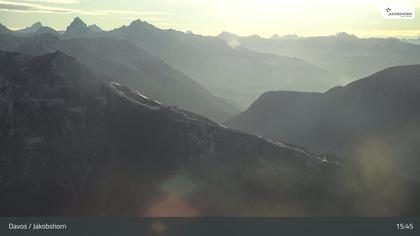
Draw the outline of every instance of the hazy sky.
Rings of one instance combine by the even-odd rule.
[[[224,30],[242,35],[258,34],[262,36],[270,36],[276,33],[280,35],[290,34],[309,35],[328,35],[343,31],[365,37],[370,36],[385,37],[389,36],[402,37],[420,37],[420,16],[419,12],[420,0],[293,0],[287,1],[283,0],[0,0],[0,22],[10,28],[16,29],[25,27],[37,21],[56,29],[65,29],[75,16],[79,16],[88,24],[95,23],[104,29],[111,29],[126,25],[135,19],[145,20],[161,28],[171,28],[183,31],[191,30],[195,33],[210,35],[215,35]],[[379,7],[388,4],[411,5],[416,7],[416,20],[397,20],[383,19],[379,11]]]

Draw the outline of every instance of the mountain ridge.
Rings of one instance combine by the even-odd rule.
[[[285,56],[281,57],[273,54],[259,53],[243,48],[232,47],[216,37],[188,34],[171,29],[163,30],[142,21],[134,21],[128,26],[122,27],[109,31],[109,35],[129,41],[144,48],[153,54],[157,55],[174,67],[197,79],[204,86],[217,95],[232,100],[236,103],[246,107],[249,103],[261,93],[271,88],[281,88],[322,91],[332,85],[336,85],[332,75],[325,70],[309,63]],[[242,89],[238,88],[240,83]]]
[[[222,34],[218,37],[227,42],[234,40],[245,47],[258,52],[268,52],[280,55],[295,56],[324,68],[343,80],[344,83],[348,83],[356,79],[365,77],[375,72],[391,66],[397,65],[416,64],[420,63],[420,59],[419,55],[420,49],[419,45],[410,44],[396,38],[360,38],[354,35],[343,32],[338,32],[337,34],[328,36],[294,37],[258,38],[254,38],[246,36],[240,36],[233,34]]]
[[[16,32],[25,33],[34,33],[36,32],[43,27],[44,27],[41,22],[37,22],[35,23],[29,27],[22,29],[21,29]]]
[[[0,37],[1,44],[0,48],[9,50],[18,51],[34,55],[39,55],[57,50],[61,50],[77,58],[92,69],[110,78],[115,78],[117,82],[122,83],[134,89],[139,90],[147,96],[165,103],[193,111],[209,117],[219,122],[222,122],[231,117],[237,112],[236,108],[219,98],[215,96],[191,78],[169,66],[159,58],[134,45],[121,40],[109,38],[84,38],[62,39],[49,34],[28,37],[4,36]]]
[[[91,71],[75,59],[59,51],[34,57],[17,53],[0,51],[0,112],[6,115],[0,117],[1,128],[0,137],[0,214],[10,216],[88,216],[92,215],[145,216],[167,216],[160,206],[187,206],[177,210],[179,216],[253,216],[356,215],[417,215],[420,209],[416,201],[420,193],[415,183],[386,174],[375,176],[387,179],[388,189],[376,189],[376,182],[366,182],[362,185],[355,185],[364,179],[361,170],[342,163],[338,165],[330,161],[328,157],[282,143],[269,142],[257,137],[223,127],[195,114],[157,103],[124,86],[113,83]],[[409,207],[394,199],[404,198]],[[354,192],[349,186],[359,186]]]
[[[353,157],[359,160],[366,155],[367,147],[363,146],[369,143],[378,152],[363,158],[378,158],[390,164],[389,168],[397,172],[418,179],[414,163],[417,163],[416,154],[416,128],[420,113],[415,105],[420,91],[420,84],[419,79],[420,65],[411,65],[390,67],[365,78],[351,83],[345,86],[333,88],[324,93],[301,93],[281,91],[265,93],[257,100],[251,106],[248,110],[227,122],[228,126],[276,140],[284,140],[316,150],[324,152]]]

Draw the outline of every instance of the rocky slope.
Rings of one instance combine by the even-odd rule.
[[[262,216],[377,215],[419,215],[419,185],[386,173],[363,168],[351,163],[337,163],[331,158],[283,143],[273,143],[257,137],[221,127],[207,119],[187,111],[165,106],[119,84],[108,82],[72,58],[60,52],[33,57],[11,52],[0,51],[0,216],[114,215],[151,216]]]
[[[172,30],[162,30],[146,22],[138,20],[126,26],[111,31],[106,35],[129,41],[160,57],[169,64],[191,76],[215,94],[231,100],[242,106],[246,107],[263,92],[273,89],[286,89],[302,91],[323,91],[340,83],[326,70],[295,57],[279,56],[269,53],[260,53],[232,44],[227,44],[216,37],[204,36]]]
[[[265,93],[246,111],[228,122],[228,126],[276,140],[284,140],[320,151],[333,153],[383,165],[399,173],[413,178],[420,179],[419,173],[420,169],[419,148],[420,110],[417,104],[420,97],[420,65],[411,65],[393,67],[383,70],[368,77],[354,82],[343,87],[336,87],[324,93],[303,93],[282,91]]]
[[[192,111],[210,118],[218,122],[223,122],[237,114],[238,112],[236,108],[220,98],[215,96],[191,78],[169,66],[159,58],[132,44],[125,41],[108,38],[94,38],[64,39],[48,34],[41,35],[28,37],[29,36],[22,37],[10,35],[0,35],[0,49],[21,52],[33,55],[40,55],[60,50],[76,58],[83,63],[96,72],[102,74],[116,82],[119,82],[131,88],[139,91],[149,97],[169,105],[173,105]],[[72,24],[71,28],[76,27],[81,22]]]

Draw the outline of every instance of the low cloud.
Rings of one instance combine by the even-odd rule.
[[[126,10],[102,10],[96,9],[95,12],[98,12],[104,14],[113,14],[130,15],[141,15],[145,16],[160,15],[165,15],[169,14],[167,12],[163,12],[149,11],[141,12]]]
[[[6,11],[23,12],[32,12],[53,13],[70,13],[73,12],[69,9],[53,7],[44,6],[35,4],[21,3],[10,2],[4,1],[0,1],[0,10]]]
[[[80,3],[80,0],[25,0],[23,1],[30,2],[43,2],[48,3],[65,4],[69,4]]]
[[[63,14],[67,14],[90,15],[102,16],[111,15],[129,15],[136,16],[134,15],[143,16],[162,15],[167,14],[164,12],[141,12],[126,10],[105,10],[101,9],[89,10],[82,10],[70,8],[60,7],[45,6],[45,5],[29,3],[21,3],[5,1],[0,1],[0,11],[6,11],[26,13],[40,13]],[[76,2],[76,0],[28,0],[31,1],[36,1],[61,3],[65,3]]]

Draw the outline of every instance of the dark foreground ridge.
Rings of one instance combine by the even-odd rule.
[[[22,36],[6,34],[0,34],[0,50],[18,52],[35,56],[43,55],[57,51],[61,51],[77,60],[88,67],[92,71],[112,79],[113,81],[121,83],[132,89],[139,91],[146,96],[166,104],[179,107],[207,117],[217,122],[223,122],[231,118],[239,112],[231,105],[211,93],[192,78],[166,64],[163,60],[128,42],[121,40],[107,37],[91,38],[74,38],[76,37],[64,38],[49,34],[42,34],[34,36]],[[72,31],[79,32],[84,32],[83,24],[80,20],[71,25]]]
[[[420,92],[420,65],[407,65],[387,68],[363,79],[358,80],[343,87],[336,87],[324,93],[306,93],[282,91],[267,92],[260,97],[249,109],[228,122],[227,125],[253,134],[260,135],[273,140],[284,140],[322,152],[333,153],[361,161],[364,165],[381,165],[397,173],[420,181],[420,108],[418,104]]]
[[[269,142],[260,138],[222,127],[205,118],[186,111],[162,105],[120,84],[112,83],[91,71],[74,59],[61,52],[32,57],[17,53],[0,51],[0,216],[59,216],[63,215],[80,216],[84,215],[143,216],[331,216],[356,215],[399,216],[420,215],[419,201],[419,185],[384,172],[364,169],[349,163],[334,163],[329,157],[285,144]]]

